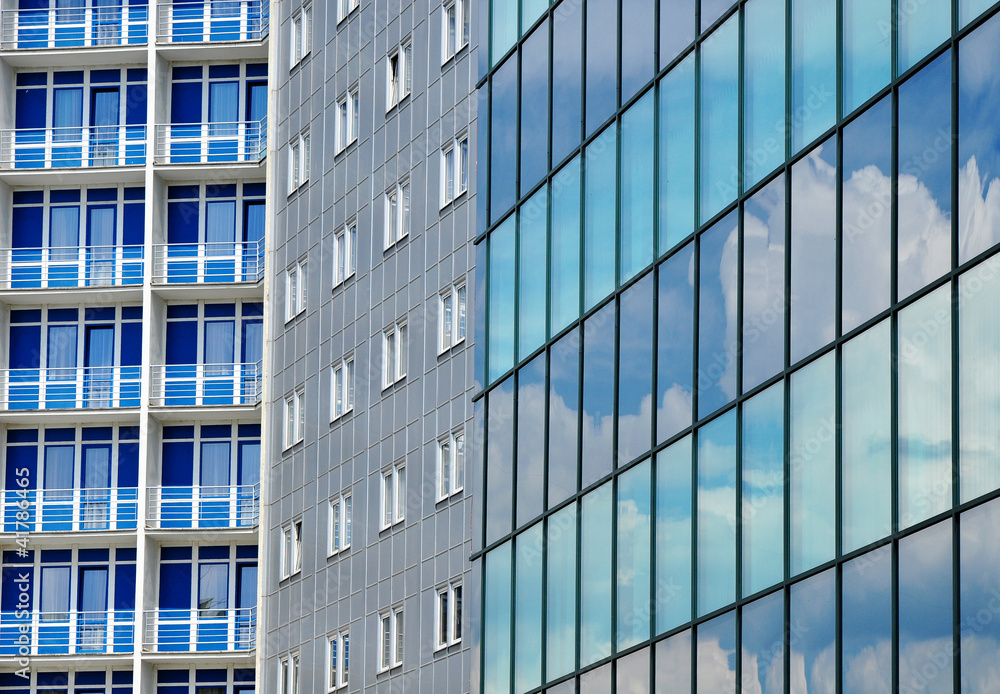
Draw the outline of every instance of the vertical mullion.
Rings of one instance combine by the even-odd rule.
[[[960,160],[959,145],[959,96],[960,60],[959,43],[956,37],[959,22],[957,2],[952,2],[952,40],[951,44],[952,64],[951,106],[951,148],[952,250],[952,355],[952,468],[952,508],[957,509],[961,503],[960,448],[960,431],[961,427],[959,403],[961,384],[959,379],[960,367],[960,349],[959,276],[955,273],[960,263],[959,246],[959,189],[958,176]],[[960,536],[961,516],[953,511],[952,561],[953,661],[953,692],[962,691],[961,589]]]

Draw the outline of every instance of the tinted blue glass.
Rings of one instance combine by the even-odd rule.
[[[576,639],[577,547],[577,504],[571,504],[548,519],[546,529],[547,554],[546,561],[546,680],[555,679],[573,670],[575,666]]]
[[[550,337],[560,331],[580,315],[581,198],[580,160],[578,156],[557,173],[551,185],[550,276],[550,299],[549,303]]]
[[[700,220],[705,223],[736,198],[738,187],[738,144],[739,122],[738,75],[739,17],[733,16],[702,43],[700,84],[701,88],[700,155]]]
[[[518,34],[518,0],[491,0],[491,58],[490,65],[496,64],[516,41]]]
[[[832,569],[795,585],[791,588],[789,621],[795,630],[789,644],[789,662],[795,664],[789,691],[793,694],[821,691],[836,678],[836,659],[834,655],[836,626],[836,575]]]
[[[659,11],[660,24],[659,31],[659,43],[660,69],[665,67],[690,44],[694,41],[696,28],[695,23],[695,0],[660,0]]]
[[[695,221],[695,179],[693,175],[695,156],[695,81],[694,58],[692,53],[664,77],[660,84],[659,97],[659,250],[662,254],[690,235],[694,229]]]
[[[614,0],[588,0],[586,7],[586,128],[588,135],[593,132],[614,113],[618,104],[616,89],[617,85],[618,41],[618,3]]]
[[[892,585],[891,580],[892,556],[891,547],[883,547],[845,564],[842,576],[842,607],[843,615],[842,638],[843,657],[842,674],[844,694],[866,694],[873,691],[891,691],[892,653]]]
[[[952,545],[953,527],[950,520],[933,526],[901,540],[898,551],[898,619],[899,679],[900,691],[939,692],[946,694],[952,691],[953,578],[952,569]],[[927,663],[934,656],[934,669],[927,668]]]
[[[742,691],[763,694],[782,694],[784,689],[784,650],[781,646],[784,632],[784,594],[780,591],[752,603],[743,608],[742,617]]]
[[[746,5],[745,14],[744,37],[745,44],[743,70],[744,78],[744,102],[743,189],[748,189],[765,177],[785,160],[785,0],[753,0]]]
[[[552,98],[552,162],[557,165],[581,142],[582,112],[582,13],[577,5],[561,3],[555,8],[553,25]]]
[[[661,264],[659,271],[658,307],[656,419],[657,441],[661,443],[691,424],[692,410],[694,343],[694,289],[693,244],[689,244]]]
[[[1000,16],[995,16],[962,41],[959,48],[959,197],[959,261],[964,262],[993,246],[1000,240],[1000,231],[995,224],[988,221],[997,209],[997,192],[1000,188],[1000,128],[996,116],[1000,103],[1000,75],[994,67],[1000,62]]]
[[[996,530],[1000,525],[1000,503],[994,501],[962,514],[960,526],[960,583],[962,671],[963,692],[970,694],[986,694],[995,688],[995,675],[1000,656],[1000,622],[996,619],[997,597],[997,578],[1000,574],[1000,546],[996,541]]]
[[[697,611],[699,615],[707,614],[735,600],[736,546],[735,525],[731,522],[736,513],[736,419],[734,409],[702,428],[698,434],[698,494],[698,576]]]
[[[490,199],[491,219],[494,223],[514,204],[516,195],[517,119],[518,100],[517,89],[517,57],[513,56],[495,72],[492,78],[492,109],[490,127],[491,142],[490,177]]]
[[[585,309],[591,308],[614,291],[616,266],[615,258],[616,236],[613,231],[616,225],[616,152],[617,148],[616,125],[612,125],[587,147],[585,158],[586,183],[585,190]]]
[[[837,0],[792,0],[791,107],[792,153],[799,151],[833,125],[836,119],[837,69],[836,35],[837,21]]]
[[[580,667],[587,665],[610,655],[612,646],[612,529],[613,502],[612,485],[610,481],[583,497],[581,506],[580,575]]]
[[[889,82],[892,76],[891,61],[891,44],[886,33],[891,26],[891,0],[843,0],[843,110],[846,115],[866,101]]]
[[[959,28],[963,27],[976,18],[987,9],[994,4],[993,0],[959,0]]]
[[[741,517],[743,522],[742,591],[744,596],[752,595],[783,580],[784,570],[784,383],[777,383],[745,403],[742,417]]]
[[[486,655],[483,662],[484,693],[500,694],[510,691],[511,637],[511,543],[508,542],[486,555],[485,564],[485,607],[483,619],[483,650]]]
[[[700,260],[699,343],[698,350],[698,416],[702,417],[716,410],[732,400],[736,394],[736,357],[738,353],[736,315],[738,284],[738,217],[735,210],[700,237]]]
[[[692,663],[691,646],[691,630],[689,629],[655,643],[655,668],[654,673],[656,690],[662,690],[668,686],[675,687],[678,692],[691,692],[691,667]]]
[[[522,33],[531,27],[535,22],[547,9],[549,4],[548,0],[521,0],[521,29]]]
[[[543,604],[542,600],[543,536],[543,523],[538,523],[517,537],[515,561],[515,590],[514,679],[515,691],[520,694],[540,685],[542,677],[541,660],[538,656],[542,649],[542,630]]]
[[[515,217],[511,216],[499,227],[493,231],[489,239],[489,380],[491,382],[511,368],[514,362],[514,297],[515,275]]]
[[[550,351],[549,373],[548,430],[548,502],[550,507],[558,504],[577,491],[578,465],[578,444],[580,403],[580,333],[576,330],[569,333],[553,346]]]
[[[548,228],[547,189],[542,188],[520,207],[518,217],[518,251],[520,272],[518,278],[518,359],[525,358],[544,343],[546,336],[546,277],[543,269],[546,265]]]
[[[700,7],[700,21],[701,31],[705,32],[715,21],[719,19],[726,10],[734,4],[732,0],[701,0]]]
[[[651,446],[652,418],[653,362],[653,297],[654,285],[653,274],[649,274],[621,295],[620,318],[618,392],[618,445],[617,458],[620,463],[628,462],[649,450]]]
[[[488,117],[477,118],[476,150],[477,162],[480,163],[476,167],[476,188],[483,196],[488,190],[489,168],[485,163],[488,159],[490,142]],[[486,233],[489,221],[489,215],[488,204],[476,204],[476,236]],[[489,85],[485,85],[477,90],[479,112],[485,114],[489,112]],[[480,56],[484,56],[487,51],[476,51]],[[488,0],[480,0],[480,2],[488,2]]]
[[[742,388],[745,393],[780,371],[784,364],[786,213],[784,176],[779,176],[758,192],[744,204],[743,228],[743,306],[742,349],[743,361]]]
[[[490,392],[488,402],[487,450],[486,467],[487,473],[485,498],[490,499],[486,506],[486,539],[487,545],[510,532],[512,519],[512,489],[511,480],[514,472],[513,461],[513,414],[514,397],[513,378],[510,377]]]
[[[651,569],[650,562],[651,532],[650,461],[646,460],[619,477],[617,507],[617,650],[623,650],[650,638],[650,606]]]
[[[487,289],[486,272],[476,272],[474,305],[480,309],[474,311],[475,317],[475,343],[479,345],[486,345],[486,311],[482,309],[486,304]],[[486,349],[475,349],[475,384],[477,390],[481,390],[485,382],[485,367]],[[476,258],[476,268],[487,268],[487,253],[488,243],[484,240],[477,244],[475,248]]]
[[[548,21],[544,21],[522,44],[521,55],[521,95],[520,103],[521,113],[520,149],[520,184],[522,195],[543,177],[548,171],[548,154],[549,86],[548,75],[549,69],[548,50],[549,38]]]
[[[736,690],[736,615],[734,610],[699,626],[697,630],[697,675],[696,694],[734,694]]]
[[[842,332],[849,332],[889,306],[891,285],[891,99],[887,96],[848,125],[843,132],[843,176],[842,203],[843,209],[842,260]]]
[[[897,4],[897,74],[901,74],[911,67],[935,48],[951,36],[951,9],[952,3],[947,0],[925,0],[921,2],[905,2]]]
[[[625,282],[651,263],[653,258],[654,158],[654,93],[651,89],[623,115],[621,130],[620,194],[620,282]]]
[[[951,99],[951,52],[938,58],[899,88],[898,107],[898,298],[903,299],[949,270],[951,263]]]
[[[545,431],[545,354],[540,354],[518,371],[517,418],[517,474],[516,519],[515,526],[519,527],[543,512]]]
[[[613,301],[586,321],[584,326],[583,411],[582,486],[586,487],[611,471],[613,462],[613,418],[615,358],[615,306]]]
[[[692,492],[692,454],[691,437],[687,436],[658,453],[656,460],[656,516],[655,533],[656,553],[654,602],[656,610],[656,633],[662,633],[691,620]]]
[[[651,20],[655,17],[656,0],[621,0],[621,34],[623,38],[621,48],[621,102],[626,102],[643,86],[652,79],[655,68],[655,38],[656,22]]]
[[[649,691],[650,677],[650,650],[648,647],[641,650],[634,652],[623,658],[618,662],[616,669],[617,686],[616,691],[622,694],[643,694]]]

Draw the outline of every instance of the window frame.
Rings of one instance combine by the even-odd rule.
[[[327,691],[331,692],[348,686],[349,680],[349,664],[350,630],[345,628],[329,635],[327,639],[328,650],[327,655],[327,676],[328,682]],[[334,663],[335,652],[337,656]]]
[[[345,150],[358,139],[359,119],[359,85],[355,84],[337,101],[336,136],[336,153],[339,154]]]
[[[407,374],[408,347],[407,342],[408,330],[406,320],[400,320],[384,328],[382,336],[382,360],[383,390],[387,389],[406,378]]]
[[[458,608],[464,597],[462,580],[456,580],[436,589],[435,612],[435,652],[462,643],[462,610],[464,606]],[[445,604],[442,610],[442,600]],[[445,623],[441,622],[443,617]]]
[[[293,137],[289,143],[288,168],[288,196],[295,193],[308,183],[308,176],[310,164],[309,147],[310,136],[307,130]]]
[[[469,10],[468,3],[464,0],[452,0],[443,4],[442,21],[442,65],[446,64],[464,50],[469,44],[470,37]],[[452,45],[449,24],[450,13],[454,10],[455,22],[455,30],[454,45]]]
[[[351,544],[352,528],[353,503],[351,491],[338,493],[329,501],[328,558],[350,549]],[[334,530],[339,526],[339,533]]]
[[[411,187],[409,178],[404,178],[389,188],[385,194],[385,244],[384,249],[388,250],[393,246],[409,236],[410,228],[410,211]]]
[[[444,145],[441,150],[440,164],[441,168],[441,209],[445,208],[468,193],[469,159],[469,137],[467,132],[462,132]],[[449,186],[449,172],[451,181]]]
[[[464,488],[466,459],[465,438],[465,429],[458,429],[437,440],[437,502],[443,501],[462,492]],[[444,454],[447,446],[447,456]]]
[[[380,531],[385,531],[400,523],[405,522],[406,473],[405,461],[400,461],[382,471],[380,489]]]
[[[348,18],[353,12],[359,8],[360,4],[360,0],[337,0],[338,24]]]
[[[283,411],[283,450],[288,450],[304,440],[304,386],[285,396]]]
[[[334,363],[331,369],[331,424],[354,410],[355,399],[355,365],[353,353]],[[342,390],[339,394],[341,398],[342,408],[338,413],[338,390]]]
[[[464,280],[451,285],[441,292],[438,297],[438,311],[439,315],[438,328],[438,354],[442,355],[452,349],[465,342],[467,337],[468,319],[468,296],[467,285]],[[451,301],[451,327],[448,329],[448,301]]]
[[[283,525],[281,529],[280,571],[282,580],[287,579],[301,572],[302,556],[302,518],[297,518]]]
[[[293,15],[290,23],[292,35],[290,46],[290,70],[303,61],[311,53],[312,10],[311,5],[306,5]]]
[[[286,324],[304,312],[306,308],[308,274],[306,259],[300,259],[285,271],[286,278],[285,287],[286,292],[285,301],[285,320]],[[294,290],[292,285],[293,277],[295,281]]]
[[[402,648],[403,626],[403,608],[399,606],[388,610],[379,614],[379,650],[378,673],[384,673],[403,665]]]
[[[333,288],[336,288],[355,275],[356,269],[357,223],[356,219],[352,219],[341,227],[335,234],[333,247],[334,255],[333,265],[334,269],[334,277]],[[343,274],[341,274],[341,266],[343,266]]]
[[[400,106],[412,94],[412,41],[411,37],[406,37],[387,55],[386,68],[386,109],[387,113]]]

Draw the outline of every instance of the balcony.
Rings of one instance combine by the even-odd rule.
[[[23,51],[135,45],[147,44],[148,38],[148,6],[118,4],[112,5],[94,5],[88,2],[86,6],[74,7],[4,10],[0,19],[0,49],[11,51]]]
[[[97,168],[123,166],[142,166],[146,160],[146,125],[109,126],[44,128],[40,129],[10,129],[0,130],[0,169],[30,169]]]
[[[0,289],[7,290],[137,286],[143,283],[144,246],[82,246],[73,247],[0,249]]]
[[[138,508],[138,490],[134,488],[103,489],[99,488],[79,488],[63,490],[12,489],[0,491],[0,516],[3,520],[3,530],[10,533],[21,532],[80,532],[132,530],[137,528]]]
[[[156,124],[155,163],[166,165],[186,164],[191,165],[220,164],[259,164],[267,153],[267,118],[257,121],[248,121],[224,123],[177,124]]]
[[[263,380],[262,362],[238,364],[152,365],[152,388],[151,403],[153,407],[249,406],[255,406],[261,401]]]
[[[257,527],[259,520],[259,485],[243,485],[239,486],[156,487],[148,489],[147,526],[153,529],[247,529]]]
[[[143,635],[143,649],[152,652],[187,652],[252,651],[255,647],[257,608],[238,608],[234,609],[163,609],[146,611]]]
[[[42,410],[140,407],[140,366],[101,366],[96,367],[39,368],[31,369],[0,369],[0,409],[13,410]]]
[[[19,648],[27,643],[31,655],[57,655],[131,653],[134,649],[134,631],[135,611],[123,611],[93,612],[0,612],[0,654],[12,656],[19,653]]]
[[[264,278],[264,240],[252,242],[233,242],[178,244],[159,244],[154,247],[153,282],[159,284],[257,283]]]
[[[167,44],[260,41],[267,36],[269,28],[269,3],[265,0],[190,0],[186,2],[168,2],[158,4],[157,31],[157,42]]]

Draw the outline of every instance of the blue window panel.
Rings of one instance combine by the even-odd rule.
[[[121,324],[121,347],[120,364],[123,366],[137,366],[141,364],[141,323],[132,322]]]
[[[18,73],[16,76],[16,87],[41,86],[46,85],[48,77],[46,73],[42,72],[40,73]]]
[[[67,681],[68,683],[68,672],[42,672],[37,674],[36,684],[40,686],[64,686]]]
[[[168,563],[160,565],[159,584],[160,588],[159,601],[158,605],[161,610],[181,610],[187,613],[191,606],[191,591],[192,565],[188,563]]]
[[[209,304],[205,306],[204,314],[206,318],[232,317],[236,315],[236,304]]]
[[[238,434],[239,438],[259,438],[261,435],[261,425],[257,424],[238,424]]]
[[[49,428],[45,430],[44,442],[48,443],[67,442],[74,442],[76,438],[76,433],[74,428]]]
[[[15,99],[15,128],[19,130],[26,129],[40,129],[46,126],[46,89],[17,89]],[[44,139],[44,133],[18,133],[16,144],[26,144],[41,143]]]
[[[40,365],[40,347],[41,327],[37,325],[22,326],[13,324],[10,329],[9,364],[11,369],[37,369]]]
[[[209,79],[234,78],[239,78],[239,65],[211,65],[209,68]]]
[[[174,321],[167,324],[166,341],[166,363],[171,365],[178,364],[194,364],[197,360],[197,321]]]
[[[207,186],[205,196],[208,199],[223,198],[235,198],[237,195],[237,188],[236,184],[214,185]],[[196,192],[195,195],[190,197],[198,197]]]
[[[247,64],[245,68],[245,73],[247,77],[266,77],[268,73],[268,63],[253,63],[251,64]]]
[[[184,305],[169,305],[167,308],[167,319],[193,318],[197,318],[198,314],[198,305],[186,304]]]
[[[157,675],[157,684],[168,683],[181,683],[186,684],[189,680],[189,672],[186,670],[158,670]],[[183,692],[187,692],[186,687]]]
[[[122,245],[127,246],[142,246],[144,242],[144,213],[145,207],[144,203],[133,203],[123,205],[123,222]],[[142,248],[124,250],[125,259],[134,259],[136,262],[124,262],[123,267],[123,284],[141,284],[143,280]]]
[[[12,430],[8,430],[7,437],[8,443],[38,443],[38,429],[14,429]],[[240,424],[241,428],[240,431],[243,431],[242,426],[245,426]]]
[[[6,449],[6,468],[3,493],[9,502],[29,501],[27,508],[30,517],[21,520],[29,524],[34,523],[36,505],[34,488],[36,487],[38,450],[36,445],[24,446],[8,445]],[[14,532],[18,529],[17,520],[17,514],[21,510],[18,503],[7,505],[3,520],[5,532]],[[21,487],[21,480],[26,480],[27,486]],[[26,495],[17,493],[22,489],[27,490]],[[8,440],[12,439],[8,434]]]
[[[162,445],[162,486],[191,486],[193,482],[193,474],[194,446],[193,442],[187,441],[165,441]]]
[[[244,197],[264,197],[266,193],[266,183],[245,183],[243,186],[243,193]]]
[[[256,559],[258,556],[258,545],[239,545],[236,549],[236,559]]]
[[[107,673],[99,671],[97,672],[77,672],[75,676],[75,685],[91,685],[98,684],[103,685],[106,681]]]
[[[110,549],[105,548],[103,549],[80,549],[78,553],[78,559],[80,563],[91,562],[101,562],[106,563],[110,561]]]
[[[199,669],[196,672],[195,682],[200,683],[223,683],[227,682],[227,675],[225,669]]]
[[[58,85],[74,85],[83,84],[84,80],[84,72],[81,70],[77,70],[73,71],[58,71],[53,74],[53,84]]]
[[[17,207],[12,210],[12,248],[40,248],[42,245],[43,207]]]
[[[41,309],[30,309],[24,310],[12,309],[10,312],[10,324],[37,323],[41,323]]]
[[[92,70],[90,74],[90,79],[91,83],[121,83],[121,69],[102,69],[100,70]]]
[[[134,610],[135,602],[136,567],[135,564],[117,564],[115,568],[115,585],[114,610]]]
[[[171,93],[171,123],[176,124],[201,123],[202,118],[202,82],[173,82]]]
[[[138,442],[119,442],[118,475],[118,488],[132,488],[138,486],[138,470],[139,448]]]
[[[133,673],[130,671],[112,671],[112,684],[132,684],[133,680]]]
[[[50,192],[50,203],[54,204],[59,203],[79,203],[81,199],[81,192],[78,188],[73,190],[54,190]]]
[[[221,282],[232,282],[236,280],[236,260],[235,255],[236,227],[236,201],[211,201],[206,203],[206,227],[205,232],[206,254],[212,258],[206,261],[205,271],[206,281]]]
[[[245,302],[242,306],[242,314],[244,317],[257,316],[263,316],[263,304],[260,302]]]
[[[199,560],[228,559],[230,555],[230,548],[227,546],[200,546],[198,556]]]

